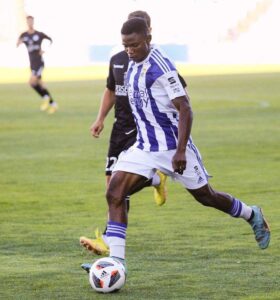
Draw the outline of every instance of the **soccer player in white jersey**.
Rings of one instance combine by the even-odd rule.
[[[120,156],[112,175],[106,195],[109,208],[109,220],[107,226],[107,234],[110,250],[110,256],[119,260],[125,264],[125,244],[127,224],[127,214],[124,199],[131,189],[141,181],[143,177],[151,178],[156,170],[158,169],[181,183],[191,194],[201,204],[215,208],[237,218],[242,218],[250,224],[254,232],[256,241],[261,249],[267,248],[270,240],[270,230],[260,208],[256,206],[249,206],[240,200],[226,193],[214,190],[208,183],[208,176],[199,153],[190,136],[193,116],[188,95],[180,83],[175,67],[168,58],[157,47],[150,45],[151,37],[145,21],[139,18],[133,18],[124,23],[121,31],[123,45],[131,60],[128,67],[127,80],[128,95],[138,132],[136,143]]]
[[[104,126],[104,122],[110,110],[114,107],[114,113],[115,119],[111,133],[105,171],[106,173],[106,186],[108,186],[113,169],[121,152],[127,149],[134,144],[136,140],[137,130],[132,113],[128,98],[127,91],[124,80],[129,61],[129,57],[123,49],[122,51],[112,56],[110,61],[106,87],[104,91],[100,106],[98,115],[91,127],[91,132],[94,138],[98,138],[102,132]],[[166,175],[158,171],[150,180],[144,178],[141,184],[126,197],[127,211],[129,211],[130,203],[129,196],[145,187],[150,186],[154,186],[154,198],[156,203],[160,206],[164,204],[166,200]],[[95,231],[95,238],[93,239],[83,236],[80,237],[80,244],[92,253],[99,255],[107,255],[109,251],[107,243],[106,232],[106,225],[102,235],[98,228]],[[136,17],[143,18],[146,22],[151,31],[151,19],[147,12],[139,10],[131,12],[128,16],[128,19]],[[186,87],[186,83],[182,77],[179,77],[184,87]],[[82,268],[87,269],[88,264],[82,264]]]

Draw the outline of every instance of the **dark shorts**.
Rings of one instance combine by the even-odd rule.
[[[114,128],[113,128],[110,139],[110,142],[106,161],[105,174],[108,176],[110,176],[115,165],[121,152],[128,149],[131,146],[135,143],[137,134],[137,130],[135,129],[129,129],[126,131],[121,131]]]
[[[42,74],[44,67],[44,62],[38,61],[40,62],[35,62],[37,61],[33,62],[32,62],[30,67],[31,69],[32,75],[33,75],[39,78],[39,80],[42,76]]]

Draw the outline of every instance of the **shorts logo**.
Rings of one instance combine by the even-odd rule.
[[[199,166],[194,166],[194,168],[195,172],[198,177],[198,179],[197,183],[199,184],[203,182],[204,180],[204,179],[201,175],[201,173],[198,167]]]
[[[200,176],[197,183],[199,184],[205,180]]]

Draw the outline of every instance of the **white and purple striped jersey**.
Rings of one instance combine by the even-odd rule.
[[[177,148],[179,113],[172,102],[175,98],[186,95],[185,91],[178,77],[177,71],[174,65],[166,55],[156,46],[152,46],[149,54],[145,60],[139,63],[130,61],[126,77],[127,83],[129,101],[132,109],[138,132],[137,139],[135,146],[145,151],[161,151],[175,149]]]

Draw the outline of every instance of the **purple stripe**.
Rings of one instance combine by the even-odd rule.
[[[123,223],[116,222],[112,221],[108,221],[108,226],[112,225],[121,227],[126,228],[127,228],[127,225]]]
[[[173,63],[166,57],[164,57],[162,53],[157,49],[156,48],[154,52],[155,52],[161,59],[169,70],[176,70],[176,69]]]
[[[143,150],[144,146],[143,147],[144,141],[142,134],[140,130],[140,128],[137,117],[133,114],[134,115],[134,119],[136,124],[137,130],[137,137],[138,145],[137,147],[142,150]],[[133,63],[127,72],[126,79],[127,82],[131,81],[130,80],[131,75],[133,68],[131,67],[135,64]],[[131,107],[131,103],[129,103],[130,105]],[[133,111],[131,112],[133,113]]]
[[[242,209],[242,203],[238,200],[234,198],[233,201],[232,206],[229,213],[230,213],[231,216],[235,217],[239,217]]]
[[[177,140],[178,134],[176,137],[176,132],[174,132],[174,127],[172,123],[168,117],[167,114],[160,112],[153,97],[150,89],[148,89],[148,91],[151,103],[151,108],[153,112],[155,119],[162,129],[164,133],[168,150],[176,149],[177,147]],[[151,151],[156,151],[159,149],[155,150],[151,149]]]
[[[236,204],[235,209],[233,213],[233,214],[236,218],[237,214],[237,213],[240,207],[240,204],[237,200]]]
[[[168,69],[168,67],[165,63],[165,62],[159,54],[160,53],[156,53],[156,51],[154,51],[151,56],[152,59],[153,57],[153,61],[154,59],[164,73],[166,73],[171,70]]]
[[[232,215],[234,215],[234,213],[236,209],[237,201],[235,199],[234,197],[231,208],[229,213]]]
[[[106,236],[111,237],[118,237],[124,239],[125,239],[126,235],[127,224],[126,226],[126,224],[112,221],[108,221],[107,226]]]
[[[114,233],[110,232],[107,230],[106,232],[106,236],[109,237],[118,237],[124,239],[126,238],[126,235],[118,233]]]
[[[168,71],[175,70],[175,67],[174,66],[167,57],[164,57],[162,53],[157,49],[156,48],[154,52],[157,57],[161,60],[161,64],[166,66],[164,67],[167,68]]]
[[[157,151],[158,149],[158,144],[155,133],[155,129],[154,128],[147,119],[143,111],[143,108],[139,106],[141,106],[142,102],[142,100],[139,93],[139,88],[138,86],[139,78],[143,65],[142,65],[138,67],[137,73],[134,78],[134,88],[133,86],[134,92],[134,97],[138,97],[134,99],[134,100],[136,104],[135,107],[141,119],[144,123],[146,128],[147,134],[148,139],[151,146],[151,151]],[[140,105],[137,105],[138,101]],[[138,148],[142,149],[139,147],[138,147]]]
[[[150,75],[149,77],[150,69],[146,76],[146,85],[148,94],[150,99],[151,107],[154,117],[160,126],[164,133],[167,146],[168,150],[175,149],[176,149],[177,145],[178,131],[175,125],[173,125],[171,121],[168,117],[166,113],[160,112],[153,96],[152,97],[151,87],[155,80],[162,75],[162,74],[161,70],[157,70],[158,66],[159,68],[157,61],[156,61],[152,58],[151,57],[150,62],[153,67],[152,68],[152,74],[157,73],[158,75],[157,77],[153,77],[153,79]],[[150,151],[159,151],[155,147],[151,147]]]
[[[242,209],[242,204],[239,200],[239,205],[240,203],[238,211],[236,215],[238,217],[239,217]]]

